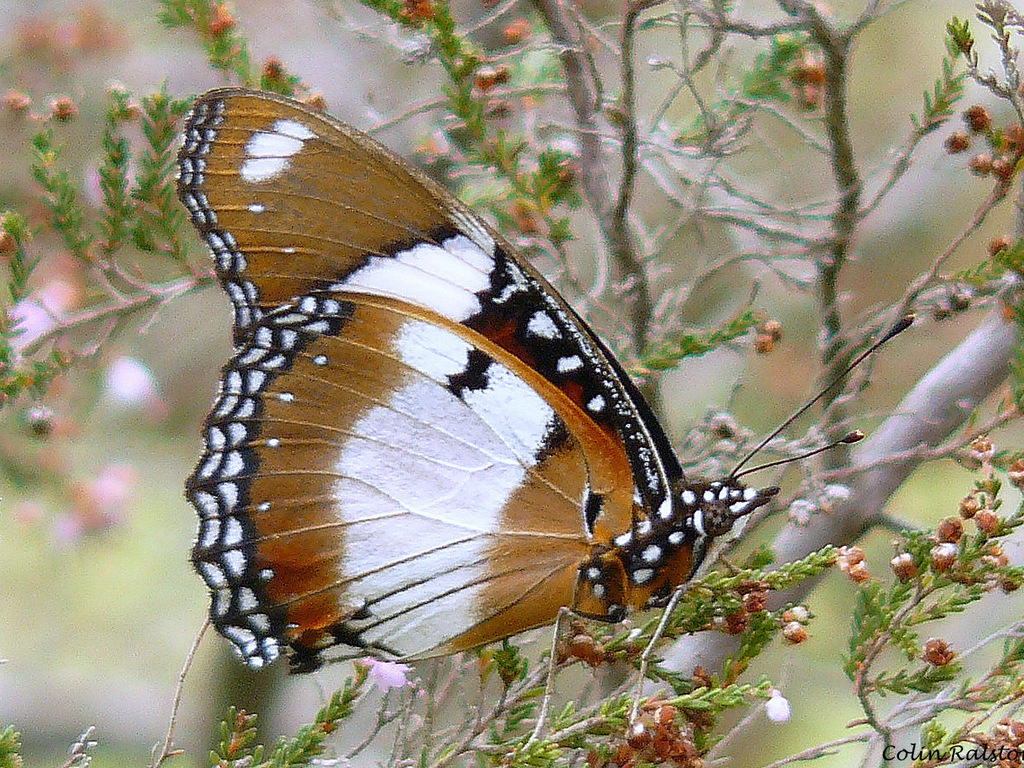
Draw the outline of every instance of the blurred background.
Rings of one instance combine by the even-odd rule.
[[[207,611],[208,595],[187,561],[197,521],[181,489],[199,454],[199,425],[213,398],[219,370],[230,354],[228,300],[214,287],[181,297],[154,316],[134,319],[88,361],[57,381],[42,403],[19,401],[6,408],[0,423],[0,659],[0,725],[12,723],[21,731],[26,755],[34,765],[60,765],[66,747],[88,726],[96,726],[95,766],[144,764],[165,731],[178,672]],[[38,112],[55,96],[70,96],[81,113],[58,133],[66,163],[85,201],[96,201],[103,93],[115,81],[141,96],[163,86],[178,98],[222,84],[190,31],[161,29],[155,0],[0,0],[0,91],[29,94]],[[237,0],[231,11],[258,61],[274,55],[324,97],[332,114],[366,130],[438,97],[437,67],[420,65],[414,43],[354,3],[289,0]],[[946,155],[942,143],[958,119],[927,140],[892,204],[879,208],[859,235],[857,255],[844,280],[848,318],[895,297],[958,234],[991,186],[966,171],[966,158]],[[667,429],[680,437],[710,408],[728,406],[738,380],[734,409],[741,422],[765,434],[812,393],[817,374],[818,322],[811,299],[770,278],[762,283],[755,307],[784,322],[785,342],[768,357],[724,351],[689,361],[662,379]],[[971,16],[974,3],[946,1],[899,4],[864,34],[854,56],[851,109],[858,160],[866,173],[886,159],[909,131],[909,119],[940,72],[944,24],[951,15]],[[861,715],[834,660],[842,650],[854,587],[835,576],[813,594],[812,642],[771,650],[748,678],[768,673],[794,704],[788,725],[755,724],[733,752],[737,765],[758,765],[841,733],[846,722]],[[340,665],[317,675],[285,680],[281,665],[255,676],[234,662],[225,640],[209,635],[186,685],[177,742],[188,751],[180,765],[200,764],[228,703],[262,705],[261,690],[278,691],[263,728],[270,740],[312,717],[319,703],[350,670]],[[982,316],[970,314],[943,324],[926,321],[896,341],[877,361],[872,386],[857,403],[866,430],[897,403],[907,387],[973,328]],[[830,181],[798,143],[767,126],[737,162],[737,172],[785,204],[831,193]],[[20,307],[25,328],[44,330],[49,318],[93,300],[56,242],[44,234],[34,246],[44,259],[34,277],[35,304]],[[973,475],[944,461],[921,470],[900,492],[889,511],[911,522],[930,523],[954,513]],[[7,111],[0,114],[0,207],[31,211],[38,193],[28,172],[33,121]],[[658,266],[658,286],[669,291],[710,259],[745,246],[725,228],[704,227],[682,232]],[[709,323],[727,316],[748,299],[752,276],[739,267],[718,279],[687,307],[693,322]],[[405,156],[436,140],[437,115],[423,109],[377,136]],[[639,52],[642,102],[648,110],[662,98],[667,79],[642,65],[652,57],[674,55],[677,42],[651,34]],[[948,272],[980,262],[988,239],[1012,232],[1012,211],[1006,205],[955,255]],[[987,622],[1022,611],[1020,599],[976,605],[949,638],[976,636]],[[493,45],[497,29],[531,13],[513,4],[476,34],[482,45]],[[875,533],[865,542],[869,560],[881,572],[891,556],[891,534]],[[586,278],[593,231],[584,226],[571,250]],[[641,194],[637,208],[648,221],[668,214],[658,196]],[[596,23],[615,19],[617,3],[587,2],[586,14]],[[490,12],[473,0],[455,3],[456,16],[470,23]],[[849,17],[863,4],[836,1],[836,11]],[[997,436],[998,447],[1013,448],[1020,434]],[[594,320],[614,337],[614,315]],[[738,47],[733,64],[751,59],[752,51]],[[985,96],[970,88],[964,107]],[[1023,561],[1019,548],[1006,550],[1013,562]],[[555,94],[551,111],[565,110]],[[142,264],[150,277],[161,267]]]

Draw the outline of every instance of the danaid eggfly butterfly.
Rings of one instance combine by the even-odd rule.
[[[217,275],[233,306],[234,355],[223,369],[219,393],[203,429],[204,452],[185,489],[201,520],[192,560],[212,594],[211,621],[252,667],[271,662],[286,648],[296,670],[313,669],[332,645],[386,657],[416,659],[464,651],[554,621],[561,607],[602,620],[619,620],[627,609],[661,604],[701,564],[711,540],[772,497],[778,489],[751,489],[734,480],[688,482],[661,426],[625,372],[590,328],[514,249],[464,204],[371,138],[301,103],[268,93],[226,87],[199,96],[187,120],[179,160],[179,196],[214,257]]]

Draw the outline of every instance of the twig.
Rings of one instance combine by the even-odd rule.
[[[194,660],[200,644],[211,625],[208,617],[196,635],[187,653],[177,679],[166,735],[159,752],[150,764],[149,768],[160,768],[168,758],[182,754],[182,750],[173,748],[173,739],[185,681]]]

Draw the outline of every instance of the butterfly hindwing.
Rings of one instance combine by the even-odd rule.
[[[224,372],[222,391],[205,428],[207,453],[188,484],[190,498],[205,513],[194,558],[215,593],[213,618],[223,633],[244,639],[246,656],[271,655],[274,634],[288,624],[287,636],[302,649],[318,649],[344,636],[347,642],[404,656],[471,647],[507,634],[508,621],[523,628],[552,621],[560,603],[528,599],[531,594],[574,584],[580,562],[587,557],[593,536],[583,516],[588,496],[603,486],[611,499],[631,481],[627,462],[608,462],[616,453],[601,431],[583,432],[575,406],[536,374],[515,374],[516,360],[498,347],[433,314],[381,297],[331,293],[310,295],[264,314]]]

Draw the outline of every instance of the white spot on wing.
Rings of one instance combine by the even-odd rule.
[[[649,568],[644,568],[642,569],[638,569],[633,572],[633,578],[634,582],[641,585],[646,583],[652,579],[654,575],[654,571]]]
[[[582,360],[577,354],[565,357],[559,358],[557,365],[557,369],[559,373],[568,373],[582,368],[583,364]]]
[[[548,339],[557,339],[560,335],[559,329],[549,314],[544,311],[538,311],[532,315],[527,323],[527,332],[538,337]]]
[[[258,183],[270,180],[278,176],[286,170],[290,158],[301,150],[305,141],[314,137],[314,133],[303,124],[293,120],[282,119],[275,122],[270,131],[261,131],[254,134],[245,145],[245,156],[240,169],[240,174],[244,180],[250,183]]]
[[[553,410],[530,385],[502,365],[494,364],[488,368],[488,386],[481,390],[466,390],[463,394],[463,400],[478,413],[527,465],[532,464],[537,453],[542,447],[550,424],[557,418]]]

